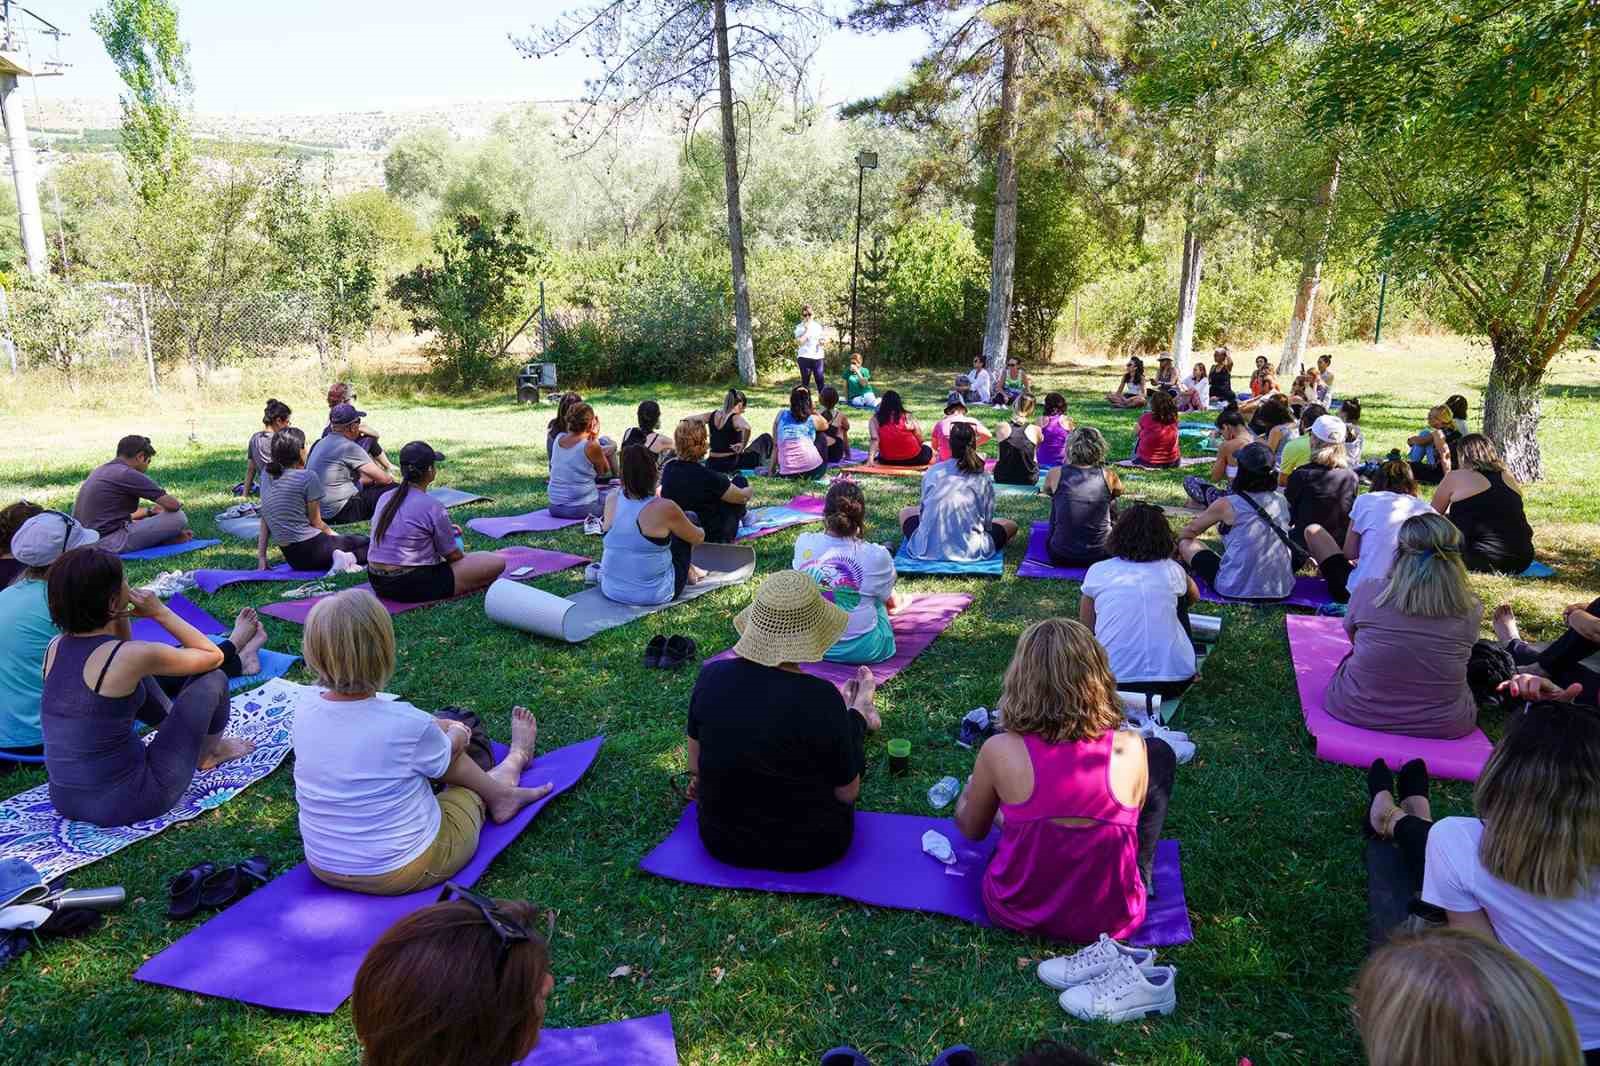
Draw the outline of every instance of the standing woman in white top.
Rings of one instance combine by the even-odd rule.
[[[1139,502],[1119,515],[1106,544],[1112,557],[1090,565],[1084,578],[1080,600],[1080,622],[1092,630],[1106,652],[1119,688],[1176,697],[1189,687],[1196,674],[1196,656],[1189,628],[1188,609],[1200,596],[1194,580],[1175,558],[1177,541],[1161,508]]]
[[[317,879],[334,887],[375,895],[401,895],[437,886],[452,877],[474,857],[485,818],[501,824],[551,791],[551,784],[521,788],[520,776],[533,760],[538,723],[525,708],[513,707],[510,751],[502,761],[485,770],[466,753],[472,731],[462,722],[439,718],[402,701],[377,696],[394,674],[396,651],[391,617],[370,591],[354,587],[317,603],[306,620],[303,657],[324,690],[302,702],[293,721],[294,776],[300,828],[308,866]],[[447,786],[435,796],[431,782],[440,780]]]
[[[824,351],[823,347],[824,333],[821,324],[815,320],[811,304],[803,305],[801,322],[795,328],[794,335],[797,346],[797,361],[800,369],[801,387],[806,387],[811,376],[815,377],[815,392],[819,394],[823,387]]]

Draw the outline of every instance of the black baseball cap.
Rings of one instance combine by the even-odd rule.
[[[365,417],[367,413],[356,409],[351,403],[341,403],[331,408],[329,416],[329,423],[336,426],[341,425],[348,425],[356,422]]]
[[[1275,457],[1271,449],[1261,442],[1252,442],[1239,450],[1235,455],[1236,464],[1240,470],[1256,474],[1263,474],[1273,471],[1277,466]]]
[[[428,443],[421,441],[414,441],[407,443],[400,451],[400,465],[420,470],[446,459],[445,455],[434,450]]]

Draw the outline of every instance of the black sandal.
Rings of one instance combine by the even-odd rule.
[[[670,670],[676,670],[697,657],[698,650],[696,642],[691,638],[678,635],[673,635],[667,639],[664,651],[660,660],[660,668]]]
[[[213,875],[217,869],[214,863],[206,861],[193,865],[169,883],[169,903],[166,914],[169,919],[182,920],[191,917],[201,909],[202,885],[205,880]]]
[[[661,666],[663,657],[667,644],[667,636],[657,634],[648,641],[643,654],[644,665],[648,668],[657,668]]]
[[[240,899],[258,885],[267,883],[270,872],[270,861],[264,855],[257,855],[232,866],[217,870],[205,878],[201,888],[200,903],[208,909],[221,909]]]

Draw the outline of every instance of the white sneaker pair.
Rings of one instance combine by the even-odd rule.
[[[1128,947],[1103,934],[1096,943],[1072,955],[1043,960],[1038,967],[1039,979],[1051,988],[1062,990],[1058,1002],[1064,1011],[1082,1020],[1117,1022],[1171,1014],[1176,1008],[1176,967],[1157,965],[1155,951]]]
[[[1178,764],[1185,764],[1192,760],[1198,748],[1189,738],[1187,733],[1170,729],[1151,718],[1129,713],[1126,720],[1126,727],[1148,739],[1161,739],[1173,749]]]

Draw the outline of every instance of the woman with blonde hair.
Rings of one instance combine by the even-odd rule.
[[[1375,951],[1362,969],[1354,989],[1353,1010],[1369,1066],[1572,1066],[1600,1061],[1600,1056],[1582,1054],[1573,1020],[1552,984],[1527,962],[1487,938],[1452,929],[1397,938]]]
[[[1446,404],[1439,404],[1429,410],[1426,428],[1407,439],[1411,450],[1409,456],[1417,482],[1427,484],[1440,484],[1445,476],[1456,466],[1457,452],[1462,435],[1456,424],[1452,411]]]
[[[1502,943],[1548,978],[1570,1011],[1589,1062],[1600,1062],[1600,713],[1568,702],[1538,701],[1515,714],[1475,784],[1473,802],[1477,817],[1447,817],[1433,823],[1427,795],[1427,773],[1419,759],[1401,770],[1399,792],[1381,760],[1369,770],[1369,827],[1378,836],[1394,838],[1425,903],[1442,910],[1449,925]]]
[[[701,419],[691,418],[680,421],[674,430],[673,447],[675,457],[667,462],[660,472],[660,496],[675,503],[687,514],[695,515],[708,543],[733,543],[754,493],[743,474],[736,473],[731,476],[711,468],[705,461],[709,447],[708,423]]]
[[[1434,513],[1409,517],[1400,528],[1394,561],[1386,582],[1365,581],[1351,592],[1344,626],[1353,646],[1330,680],[1325,695],[1325,707],[1333,717],[1359,727],[1420,737],[1454,739],[1470,733],[1476,726],[1477,707],[1467,683],[1467,665],[1479,631],[1484,606],[1472,592],[1461,556],[1461,535],[1447,519]]]
[[[1434,510],[1449,517],[1463,535],[1463,557],[1468,571],[1519,574],[1534,561],[1533,534],[1526,515],[1521,486],[1508,471],[1493,442],[1479,433],[1461,437],[1457,447],[1458,466],[1443,476],[1431,499]]]
[[[510,751],[498,765],[481,765],[467,752],[474,731],[464,722],[430,714],[400,700],[378,697],[393,675],[397,656],[391,617],[371,592],[355,587],[316,603],[306,621],[302,654],[323,690],[301,702],[293,726],[295,792],[307,864],[314,876],[330,886],[373,895],[402,895],[441,884],[472,860],[485,818],[501,823],[550,792],[552,786],[520,787],[520,776],[533,760],[538,724],[526,708],[513,707]],[[436,780],[447,786],[435,796],[431,786]],[[486,749],[479,745],[480,759],[488,764]]]
[[[1103,934],[1116,939],[1134,931],[1144,920],[1156,845],[1165,817],[1177,763],[1167,743],[1121,729],[1124,714],[1106,653],[1085,625],[1065,619],[1044,619],[1025,629],[1004,676],[1001,703],[1005,731],[985,742],[955,812],[956,825],[967,838],[981,841],[1000,822],[1002,836],[982,882],[982,895],[988,915],[1000,926],[1053,939],[1093,943]]]
[[[1046,477],[1041,491],[1052,499],[1046,550],[1053,564],[1060,566],[1086,566],[1111,556],[1107,544],[1115,517],[1114,500],[1123,493],[1123,486],[1115,472],[1107,467],[1107,445],[1101,432],[1094,427],[1084,426],[1071,431],[1065,456],[1066,464],[1053,469]]]
[[[1016,398],[1007,420],[996,424],[994,438],[998,443],[998,459],[992,473],[996,483],[1035,486],[1038,480],[1040,467],[1037,455],[1042,439],[1040,428],[1032,420],[1037,401],[1032,395],[1024,393]]]

